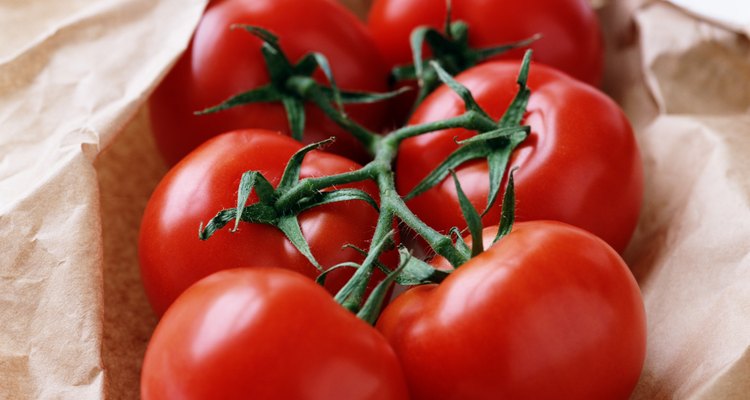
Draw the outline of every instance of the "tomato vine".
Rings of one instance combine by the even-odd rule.
[[[418,185],[406,199],[430,188],[446,177],[454,168],[472,159],[485,158],[490,162],[491,170],[489,185],[494,194],[488,199],[487,209],[493,204],[512,152],[529,135],[529,127],[520,125],[531,92],[526,85],[532,51],[527,52],[518,75],[518,93],[502,118],[496,122],[478,105],[469,91],[461,85],[435,60],[428,65],[440,80],[456,92],[464,102],[466,111],[459,116],[435,122],[403,127],[382,136],[370,131],[348,118],[340,106],[342,97],[354,97],[368,101],[393,96],[399,92],[387,94],[343,93],[338,90],[326,62],[318,55],[308,55],[293,68],[278,44],[278,39],[269,32],[257,27],[241,27],[264,40],[263,48],[269,70],[284,67],[284,74],[277,73],[270,84],[233,97],[223,103],[202,112],[216,112],[249,102],[282,100],[290,97],[297,101],[310,101],[320,108],[331,120],[348,131],[375,157],[360,169],[326,177],[299,179],[300,166],[305,153],[328,145],[334,138],[306,146],[290,158],[280,184],[274,189],[258,170],[244,173],[239,186],[237,207],[221,211],[200,230],[200,239],[206,239],[233,220],[236,228],[240,221],[272,225],[279,229],[300,252],[319,270],[324,270],[311,252],[302,234],[296,215],[303,210],[330,202],[360,200],[375,205],[375,201],[364,192],[352,189],[322,190],[349,183],[372,179],[377,185],[379,192],[379,216],[367,256],[349,281],[335,297],[337,301],[366,320],[374,321],[377,310],[368,302],[360,309],[363,295],[381,252],[393,244],[390,238],[394,218],[403,222],[425,240],[433,250],[457,268],[479,252],[480,246],[475,246],[473,252],[467,248],[457,231],[453,236],[442,234],[425,223],[412,212],[396,189],[393,166],[401,142],[412,137],[448,128],[461,128],[477,131],[477,136],[462,142],[460,147]],[[404,254],[400,268],[408,271],[407,275],[418,275],[426,282],[437,273],[426,264]],[[325,70],[330,86],[323,86],[308,76],[313,72],[312,65]],[[480,218],[467,199],[463,199],[466,218],[476,221]],[[288,107],[290,125],[303,118],[295,115],[301,107]],[[247,200],[253,189],[258,195],[260,202],[246,206]],[[471,233],[480,238],[481,226],[471,223]],[[402,270],[388,271],[393,278],[384,281],[397,280]],[[506,224],[512,224],[512,211],[505,211]],[[381,289],[371,297],[372,302],[380,302]],[[305,66],[301,75],[299,65]]]

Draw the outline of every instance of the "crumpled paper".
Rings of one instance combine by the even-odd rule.
[[[750,4],[728,0],[711,3],[711,14],[704,19],[699,18],[707,3],[694,0],[675,0],[672,4],[661,2],[642,2],[633,13],[637,39],[634,43],[640,63],[631,75],[639,80],[609,83],[620,88],[620,101],[637,126],[646,176],[644,207],[636,234],[625,256],[643,291],[648,320],[648,350],[643,376],[632,398],[639,399],[747,399],[750,393],[750,175],[750,47],[747,36],[750,31]],[[728,6],[734,13],[722,12]]]
[[[0,399],[95,399],[104,397],[106,376],[102,358],[102,218],[99,187],[93,162],[100,150],[106,147],[146,99],[151,89],[185,47],[206,2],[202,0],[73,0],[62,2],[38,2],[11,0],[0,4],[0,121],[0,234],[4,238],[0,243],[0,371]]]
[[[138,227],[149,194],[167,168],[157,155],[144,109],[121,130],[186,43],[205,1],[71,0],[63,4],[11,1],[0,6],[0,113],[0,230],[6,239],[0,242],[0,319],[0,398],[137,399],[140,363],[155,321],[139,283],[136,247]],[[643,290],[648,320],[648,351],[642,377],[633,395],[634,399],[745,399],[750,391],[750,163],[750,50],[748,40],[750,7],[733,0],[716,1],[738,5],[735,13],[706,13],[697,0],[611,0],[600,9],[607,45],[606,91],[622,105],[637,130],[646,176],[643,214],[634,238],[625,255]],[[348,0],[361,11],[367,0]]]

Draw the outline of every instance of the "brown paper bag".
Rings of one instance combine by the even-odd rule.
[[[10,1],[0,3],[0,216],[0,255],[0,388],[0,399],[95,399],[104,397],[106,375],[101,356],[103,299],[102,275],[103,255],[102,206],[94,159],[133,115],[175,58],[183,51],[205,4],[206,0],[75,0],[59,2]],[[130,315],[120,323],[125,325],[148,318],[148,314]]]
[[[619,71],[623,80],[612,74],[609,82],[637,127],[646,176],[644,208],[636,234],[626,255],[644,294],[648,320],[648,350],[643,375],[633,397],[639,399],[750,399],[750,183],[750,48],[747,35],[750,25],[750,4],[734,1],[703,2],[692,0],[674,0],[680,7],[662,2],[646,2],[634,11],[635,42],[627,46],[630,27],[625,23],[610,43],[626,43],[612,52],[631,56],[630,72]],[[719,11],[732,2],[734,14]],[[711,10],[711,15],[703,17],[703,10]]]

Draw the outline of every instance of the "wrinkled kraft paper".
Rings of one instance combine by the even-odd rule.
[[[156,152],[143,103],[151,90],[185,46],[205,4],[204,0],[88,0],[52,1],[0,0],[0,177],[0,320],[0,399],[138,399],[138,376],[145,346],[156,322],[138,280],[137,229],[149,194],[167,169]],[[750,135],[750,27],[730,14],[708,15],[688,0],[661,1],[621,0],[608,2],[600,11],[608,46],[605,89],[624,107],[637,130],[646,174],[644,211],[634,239],[625,255],[644,292],[649,326],[648,357],[634,399],[746,399],[750,390]],[[361,14],[367,1],[349,0]]]
[[[0,9],[0,237],[0,399],[103,399],[109,366],[102,362],[103,314],[102,266],[103,258],[102,204],[94,161],[146,99],[150,90],[185,47],[207,0],[80,0],[52,1],[1,0]],[[124,326],[140,324],[138,314],[120,322]]]

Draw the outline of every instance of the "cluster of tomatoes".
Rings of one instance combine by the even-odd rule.
[[[161,318],[147,349],[140,388],[143,398],[365,399],[628,398],[639,377],[645,354],[645,316],[638,286],[620,256],[635,228],[641,205],[642,175],[638,151],[630,124],[615,103],[595,88],[602,76],[602,44],[595,15],[585,0],[531,0],[524,2],[454,0],[449,13],[445,0],[375,0],[366,26],[333,0],[217,0],[208,6],[188,49],[151,98],[151,119],[158,147],[172,167],[152,195],[143,218],[139,246],[142,280],[151,305]],[[329,99],[355,98],[357,93],[381,93],[416,82],[394,84],[390,71],[414,61],[410,36],[421,25],[450,33],[450,20],[465,22],[469,46],[480,49],[542,35],[533,45],[535,61],[520,79],[522,50],[515,49],[472,66],[453,58],[457,85],[467,89],[485,117],[503,121],[522,84],[530,90],[522,120],[529,134],[505,160],[515,171],[515,224],[511,233],[496,241],[504,201],[495,199],[493,152],[483,158],[470,158],[450,169],[460,186],[449,175],[413,195],[409,193],[479,132],[459,126],[403,137],[390,152],[346,131],[346,120],[366,131],[383,133],[448,120],[467,112],[467,99],[443,84],[412,109],[413,93],[377,102],[344,105],[338,121],[318,103],[298,101],[294,85],[251,91],[300,73],[335,88]],[[406,224],[420,235],[427,229],[434,236],[414,245],[431,245],[467,227],[466,200],[481,213],[483,251],[458,265],[438,250],[429,267],[447,273],[442,282],[411,286],[383,308],[373,327],[331,297],[347,288],[357,265],[379,264],[369,281],[368,292],[399,265],[396,250],[383,251],[374,262],[366,257],[383,228]],[[344,177],[320,193],[337,191],[341,196],[315,197],[315,207],[292,202],[312,179]],[[381,221],[387,196],[396,196],[413,218]],[[195,113],[250,90],[250,103],[203,115]],[[198,235],[220,210],[232,211],[206,241]],[[304,147],[332,136],[337,138],[324,152]],[[393,153],[385,170],[375,168],[384,153]],[[303,144],[291,137],[296,127],[304,126]],[[242,218],[246,205],[257,205],[252,218]],[[246,171],[260,182],[247,189]],[[322,270],[343,265],[326,272],[324,284],[315,282]],[[398,245],[400,234],[389,235],[391,248]],[[509,187],[507,171],[495,181]]]

